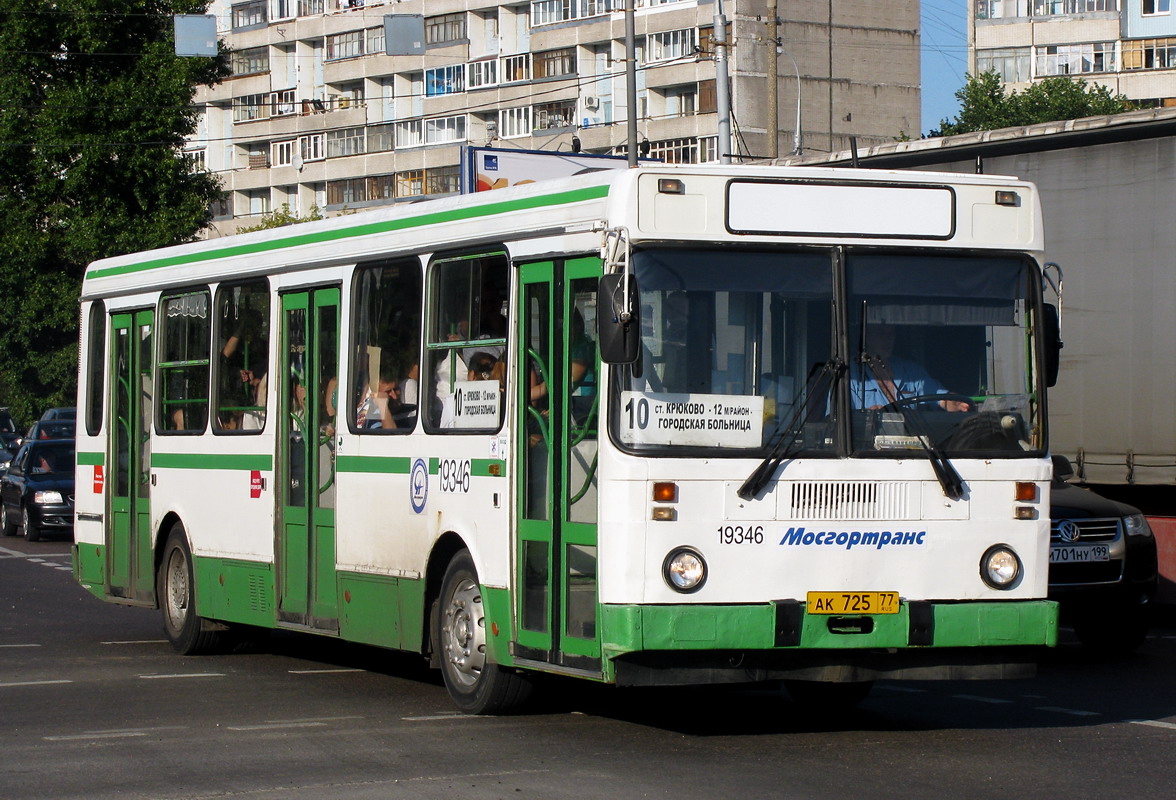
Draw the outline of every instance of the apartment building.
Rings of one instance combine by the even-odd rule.
[[[1007,87],[1021,91],[1037,79],[1061,75],[1077,76],[1127,96],[1143,107],[1176,107],[1176,21],[1172,13],[1173,0],[974,0],[969,9],[969,66],[971,73],[993,70],[1001,74]]]
[[[215,211],[214,236],[232,232],[285,205],[302,215],[315,206],[327,216],[369,206],[458,192],[463,145],[622,155],[627,147],[625,0],[249,0],[242,2],[213,1],[208,12],[218,19],[218,35],[231,49],[232,76],[220,85],[200,89],[201,124],[187,146],[191,158],[221,177],[226,193]],[[793,152],[798,102],[806,152],[847,148],[852,136],[864,147],[920,131],[918,0],[795,0],[725,0],[732,108],[732,161]],[[718,160],[713,0],[628,0],[635,3],[638,143],[642,155],[686,164]],[[389,15],[422,15],[424,24],[423,54],[386,55],[385,18]],[[775,116],[765,100],[774,84],[778,102]]]

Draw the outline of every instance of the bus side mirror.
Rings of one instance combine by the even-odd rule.
[[[1057,307],[1052,304],[1044,304],[1043,328],[1042,333],[1044,341],[1045,357],[1044,371],[1046,384],[1049,388],[1055,386],[1057,382],[1060,368],[1060,351],[1064,346],[1060,336],[1060,319]]]
[[[639,294],[636,277],[629,273],[627,304],[625,294],[625,272],[605,274],[600,280],[597,301],[598,341],[602,362],[610,364],[630,364],[637,361],[640,347],[640,333]]]
[[[1071,463],[1065,455],[1053,454],[1051,457],[1054,478],[1061,481],[1066,481],[1074,476],[1074,471]]]

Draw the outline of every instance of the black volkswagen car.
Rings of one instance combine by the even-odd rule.
[[[11,463],[7,472],[0,480],[0,496],[2,503],[0,518],[5,536],[16,535],[18,528],[28,541],[38,541],[44,533],[60,533],[72,535],[74,514],[74,472],[76,457],[74,440],[36,440],[23,445]]]
[[[1065,482],[1074,472],[1066,457],[1054,456],[1054,477],[1051,487],[1051,523],[1049,597],[1060,602],[1062,622],[1071,624],[1080,642],[1088,648],[1108,652],[1129,652],[1143,643],[1149,628],[1151,603],[1157,589],[1158,570],[1156,541],[1144,515],[1135,507],[1105,498],[1091,491]]]

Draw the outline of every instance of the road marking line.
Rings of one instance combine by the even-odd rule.
[[[326,723],[322,722],[293,722],[291,723],[271,723],[252,725],[230,726],[225,726],[227,730],[240,731],[251,731],[272,730],[292,728],[327,727]]]
[[[126,738],[141,737],[148,735],[142,732],[113,732],[111,733],[96,733],[67,735],[49,736],[41,737],[46,741],[63,741],[82,740]]]
[[[1163,728],[1163,729],[1176,730],[1176,723],[1173,723],[1156,720],[1128,720],[1132,724]]]
[[[142,679],[178,679],[195,678],[218,677],[226,677],[225,673],[187,673],[185,674],[151,674],[137,676]]]
[[[310,718],[304,718],[281,720],[267,720],[266,724],[287,724],[313,722],[325,722],[363,719],[363,715],[342,715],[336,716]]]
[[[366,672],[366,670],[358,668],[332,668],[330,669],[315,669],[293,670],[288,670],[289,674],[297,674],[301,675],[320,674],[350,673],[361,672]]]
[[[41,644],[0,644],[0,648],[32,648],[41,647]]]
[[[490,719],[493,717],[479,716],[473,716],[457,712],[425,716],[403,717],[401,721],[435,721],[465,719]]]
[[[9,682],[4,683],[0,683],[0,688],[18,687],[25,686],[39,686],[44,685],[67,684],[73,683],[73,680],[43,680],[39,681]]]
[[[17,551],[2,547],[0,547],[0,553],[3,553],[11,557],[23,558],[27,557],[27,554]]]
[[[1099,716],[1101,712],[1096,712],[1063,708],[1050,706],[1041,706],[1035,708],[1035,710],[1060,713],[1075,716]]]
[[[964,694],[957,694],[952,696],[957,699],[958,699],[995,704],[1008,704],[1013,702],[1012,700]]]
[[[167,643],[166,639],[162,640],[122,640],[104,641],[99,644],[106,645],[130,645]]]
[[[31,563],[45,563],[45,560],[41,558],[37,558],[31,557],[27,559]]]

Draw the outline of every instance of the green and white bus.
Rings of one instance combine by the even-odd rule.
[[[421,653],[440,669],[454,702],[467,713],[504,712],[525,698],[534,672],[555,673],[624,686],[776,682],[829,699],[861,696],[874,679],[996,678],[1032,675],[1038,648],[1056,643],[1056,605],[1046,599],[1049,527],[1045,390],[1057,356],[1056,316],[1041,298],[1043,239],[1038,196],[1032,184],[1004,177],[786,167],[660,166],[591,174],[473,195],[440,199],[102,260],[88,266],[82,291],[75,564],[77,579],[97,597],[161,609],[167,637],[182,654],[213,650],[241,632],[275,627]]]

